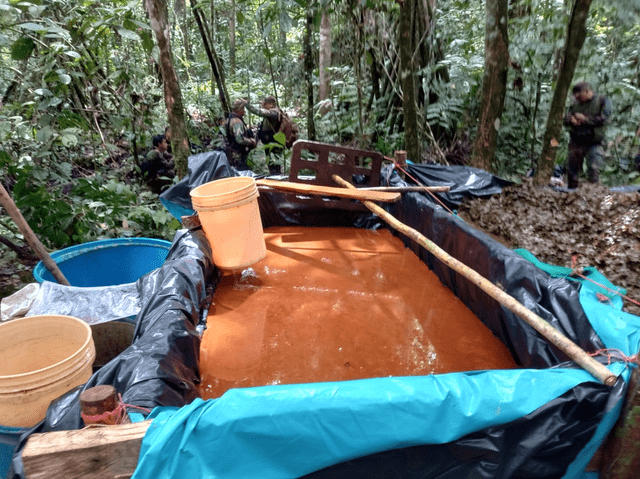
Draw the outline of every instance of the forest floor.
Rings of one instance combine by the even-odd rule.
[[[466,202],[458,208],[459,215],[477,229],[485,232],[509,248],[523,248],[534,254],[539,261],[558,266],[572,267],[575,257],[577,268],[593,266],[615,285],[626,289],[629,298],[640,304],[640,192],[625,193],[612,191],[606,186],[583,183],[574,191],[561,191],[546,187],[536,187],[526,182],[521,185],[506,187],[500,195],[494,195],[485,200],[481,198]],[[624,311],[640,316],[640,306],[624,298]]]
[[[579,267],[594,266],[614,284],[626,289],[628,297],[640,303],[640,192],[628,193],[614,193],[607,187],[585,183],[573,192],[558,191],[551,188],[539,188],[526,183],[505,188],[501,194],[469,201],[460,206],[458,210],[461,217],[478,229],[485,232],[509,248],[525,248],[535,255],[539,260],[549,264],[571,267],[573,258],[577,257]],[[34,280],[32,274],[36,261],[19,259],[14,252],[0,255],[0,297],[8,296]],[[640,317],[640,306],[624,299],[624,310]]]

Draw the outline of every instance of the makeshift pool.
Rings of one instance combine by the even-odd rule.
[[[506,347],[521,369],[478,371],[405,377],[386,377],[328,382],[273,385],[232,389],[210,402],[198,398],[200,340],[196,331],[201,313],[210,307],[206,286],[216,271],[207,252],[207,242],[201,230],[182,230],[174,240],[171,254],[153,280],[156,289],[137,320],[141,333],[130,350],[96,373],[84,388],[117,382],[125,403],[151,408],[162,404],[149,417],[155,420],[144,437],[133,478],[181,477],[185,470],[216,478],[323,478],[420,476],[441,478],[480,477],[499,479],[510,477],[579,478],[606,437],[620,413],[628,385],[629,368],[625,361],[614,358],[608,368],[619,378],[612,388],[599,382],[505,308],[408,237],[398,235],[406,247],[412,250]],[[614,305],[600,303],[590,284],[571,281],[567,273],[547,270],[474,229],[421,194],[411,192],[386,209],[395,217],[424,235],[449,254],[470,267],[558,329],[589,353],[614,347],[628,357],[637,353],[640,342],[640,318],[620,312]],[[330,209],[290,194],[266,191],[260,193],[259,205],[264,228],[290,226],[384,228],[385,224],[366,212]],[[76,418],[68,409],[73,397],[50,409],[51,422],[59,417]],[[227,164],[225,159],[204,165],[212,172]],[[429,293],[414,280],[415,295]],[[399,177],[389,174],[391,185],[399,185]],[[79,420],[68,429],[83,427]]]
[[[149,238],[118,238],[89,242],[73,246],[55,252],[50,255],[69,282],[71,286],[84,287],[90,287],[111,286],[134,282],[147,273],[161,266],[164,262],[171,246],[171,242],[164,240]],[[51,273],[41,261],[34,268],[34,277],[40,284],[44,281],[57,282]]]

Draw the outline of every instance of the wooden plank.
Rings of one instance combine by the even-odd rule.
[[[90,477],[94,479],[118,479],[131,477],[137,465],[142,440],[152,420],[148,420],[135,423],[109,426],[93,426],[78,430],[34,434],[29,437],[22,454],[25,476],[30,479],[46,478],[51,479],[69,479]]]
[[[371,187],[359,188],[360,191],[377,191],[400,192],[400,193],[407,192],[446,192],[450,191],[450,186],[409,186],[389,187],[381,186],[379,187]]]
[[[262,179],[256,180],[257,186],[267,187],[280,190],[310,195],[317,195],[346,198],[361,200],[384,202],[394,202],[399,200],[402,195],[398,192],[391,192],[364,190],[356,189],[348,190],[344,188],[333,187],[310,184],[297,183],[285,181]]]

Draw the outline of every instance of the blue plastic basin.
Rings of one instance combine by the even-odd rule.
[[[164,262],[171,246],[171,242],[164,240],[148,238],[118,238],[84,243],[60,250],[50,255],[69,282],[71,286],[86,287],[112,286],[134,282],[149,272],[161,266]],[[41,261],[36,266],[33,273],[36,280],[40,283],[44,281],[58,282]]]
[[[18,445],[19,439],[20,437],[27,429],[4,426],[0,426],[0,478],[4,479],[9,477],[10,468],[13,455]]]

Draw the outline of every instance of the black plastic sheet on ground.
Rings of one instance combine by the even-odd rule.
[[[136,319],[136,326],[132,345],[95,372],[86,384],[71,391],[51,404],[43,421],[23,434],[13,461],[14,477],[24,477],[21,455],[21,451],[30,435],[34,433],[79,429],[84,427],[80,414],[79,395],[86,389],[100,385],[112,385],[120,392],[124,403],[145,408],[150,410],[158,406],[183,406],[198,397],[200,332],[205,322],[212,291],[207,291],[207,286],[213,284],[212,277],[217,271],[212,263],[210,247],[201,229],[194,231],[182,230],[177,233],[163,266],[147,274],[136,282],[142,308]]]
[[[503,187],[512,185],[513,182],[502,179],[480,169],[467,166],[457,165],[447,166],[436,164],[408,164],[406,171],[423,186],[450,186],[450,191],[436,194],[449,208],[454,208],[460,205],[465,198],[482,197],[500,193]],[[412,184],[412,180],[407,176],[406,181]]]
[[[190,191],[196,187],[217,179],[235,176],[250,176],[257,177],[259,176],[248,170],[244,171],[239,171],[230,166],[226,154],[222,151],[209,151],[188,157],[188,172],[186,176],[176,184],[169,188],[160,195],[160,202],[179,220],[181,216],[189,214],[193,211],[190,195]]]

